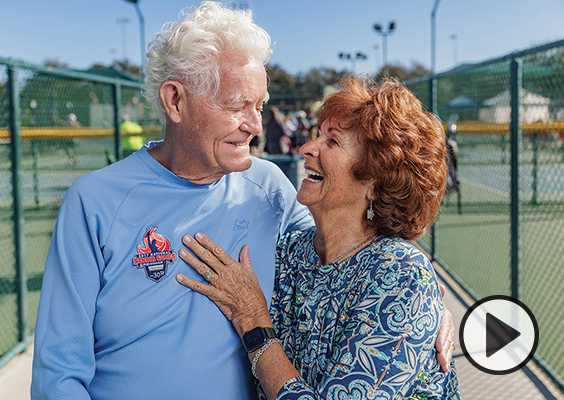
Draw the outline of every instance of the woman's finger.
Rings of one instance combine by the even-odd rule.
[[[228,265],[236,261],[223,249],[223,248],[210,239],[209,237],[202,233],[198,232],[194,236],[197,242],[211,254],[215,259],[219,260],[223,265]]]
[[[249,245],[244,245],[241,250],[239,256],[239,263],[246,268],[250,269],[252,272],[251,259],[250,261],[249,250]]]
[[[199,260],[186,250],[182,248],[178,253],[181,259],[194,268],[199,274],[203,276],[206,280],[211,281],[214,277],[209,273],[215,274],[215,271],[207,264]]]
[[[439,285],[440,292],[442,297],[444,298],[444,297],[446,293],[446,287],[444,285],[440,284]]]
[[[219,274],[222,266],[223,268],[224,263],[216,257],[216,255],[206,248],[200,244],[198,240],[194,240],[190,235],[185,235],[182,240],[185,245],[200,259],[198,261],[201,267],[202,263],[205,267],[203,268],[205,273],[205,269],[212,269]],[[199,272],[203,274],[199,268],[194,265],[186,260],[190,265],[196,268]],[[198,260],[191,255],[190,255],[193,260]]]
[[[178,282],[185,286],[209,297],[212,295],[213,291],[212,287],[202,282],[194,280],[182,274],[176,274],[176,278]]]
[[[182,274],[177,274],[176,279],[179,283],[189,288],[206,296],[215,303],[225,316],[231,321],[233,317],[233,313],[231,308],[226,300],[228,300],[223,294],[220,290],[211,285],[206,285],[205,283],[194,280]]]

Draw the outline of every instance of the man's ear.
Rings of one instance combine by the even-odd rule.
[[[181,114],[180,103],[183,99],[186,94],[184,88],[180,82],[176,81],[165,81],[161,86],[159,90],[159,96],[165,112],[168,116],[172,122],[179,123],[181,120]]]

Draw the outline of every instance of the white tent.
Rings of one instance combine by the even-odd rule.
[[[520,112],[520,120],[525,123],[529,123],[549,120],[549,111],[550,99],[524,90],[521,90],[522,94]],[[484,101],[482,107],[479,111],[479,117],[480,121],[502,123],[509,123],[511,118],[510,97],[510,92],[507,90],[497,95]]]

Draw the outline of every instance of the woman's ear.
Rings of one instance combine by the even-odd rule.
[[[375,198],[375,188],[376,182],[372,181],[371,181],[367,183],[366,188],[366,195],[367,201],[374,200]]]
[[[178,124],[181,120],[181,111],[180,104],[186,93],[183,86],[180,82],[171,80],[169,81],[165,81],[161,86],[159,90],[159,96],[165,112],[171,121]]]

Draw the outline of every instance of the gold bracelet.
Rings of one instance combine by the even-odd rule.
[[[263,354],[263,352],[267,350],[268,347],[275,343],[282,343],[282,341],[281,340],[277,338],[273,338],[273,339],[268,340],[258,351],[255,355],[252,362],[252,373],[254,377],[258,379],[258,377],[256,374],[256,368],[258,361],[259,357]]]

